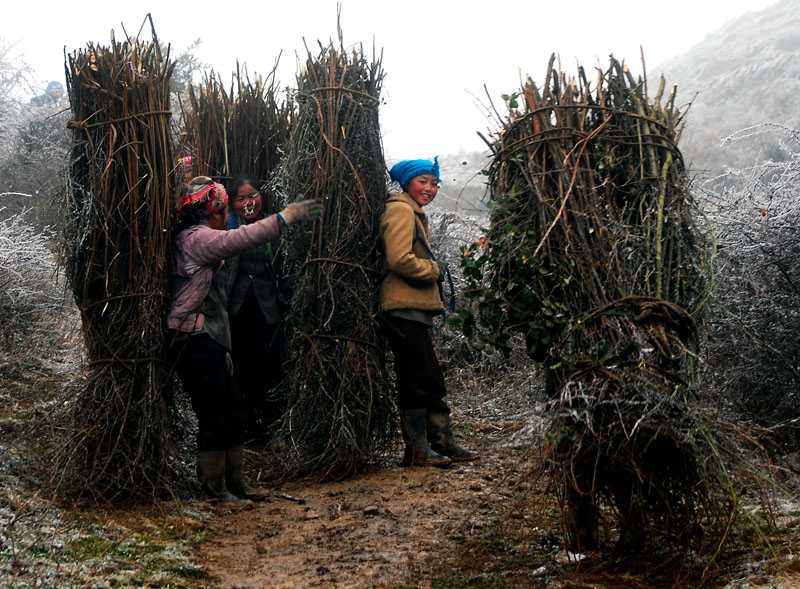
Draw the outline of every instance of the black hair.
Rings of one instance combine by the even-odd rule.
[[[243,185],[248,184],[252,186],[261,192],[261,182],[251,174],[247,173],[239,173],[234,177],[229,186],[227,191],[230,199],[234,201],[239,190]]]
[[[173,230],[173,236],[186,229],[202,222],[208,215],[205,209],[206,202],[194,201],[186,204],[178,211],[176,223]]]
[[[232,209],[238,191],[243,185],[248,184],[254,187],[261,194],[262,200],[262,214],[266,216],[275,212],[275,197],[269,189],[267,185],[253,175],[248,173],[239,173],[233,178],[228,188],[229,204]]]

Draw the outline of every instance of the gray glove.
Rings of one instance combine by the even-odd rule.
[[[323,206],[321,201],[312,199],[290,203],[279,214],[287,225],[299,222],[311,221],[320,219],[322,215]]]

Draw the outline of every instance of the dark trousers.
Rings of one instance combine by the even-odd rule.
[[[282,324],[267,324],[252,290],[245,298],[239,311],[231,320],[232,352],[234,367],[234,377],[247,407],[251,429],[255,431],[263,430],[277,420],[282,414],[285,408],[284,400],[273,390],[283,377],[283,369],[285,338]]]
[[[382,330],[393,353],[399,409],[403,411],[423,408],[434,413],[450,413],[450,409],[445,400],[446,392],[444,377],[431,340],[429,327],[421,323],[400,318],[381,315],[379,318]]]
[[[228,368],[225,349],[206,334],[199,334],[176,343],[174,349],[176,370],[189,396],[198,421],[197,451],[213,451],[226,450],[233,446],[243,443],[245,438],[244,432],[247,421],[247,413],[241,396],[234,380]]]

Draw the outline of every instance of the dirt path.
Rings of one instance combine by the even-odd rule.
[[[534,400],[540,394],[541,378],[522,363],[517,376],[505,366],[506,381],[486,376],[477,381],[474,367],[453,365],[446,372],[455,433],[464,446],[480,451],[482,459],[444,469],[398,466],[403,450],[398,446],[395,460],[385,467],[342,482],[322,483],[292,482],[271,488],[271,498],[236,513],[220,509],[213,533],[197,555],[197,562],[213,577],[207,586],[225,589],[323,587],[461,587],[477,578],[484,587],[486,570],[501,577],[503,586],[553,586],[546,581],[556,570],[542,563],[556,563],[558,546],[552,539],[559,522],[556,510],[548,512],[549,523],[543,524],[542,509],[514,507],[519,491],[512,488],[520,472],[530,468],[524,448],[517,445],[517,433],[539,422]],[[507,549],[520,552],[509,557]],[[520,437],[530,441],[536,434]],[[518,568],[522,579],[514,580]],[[248,464],[258,462],[254,454]]]
[[[562,548],[560,516],[551,496],[534,487],[524,488],[531,456],[505,442],[482,437],[469,446],[481,450],[482,460],[446,469],[389,466],[343,482],[327,483],[292,482],[273,488],[270,498],[238,512],[218,507],[212,531],[195,560],[210,577],[202,586],[216,589],[375,588],[522,588],[537,587],[580,589],[648,589],[683,585],[675,580],[692,571],[692,563],[664,560],[657,551],[632,554],[615,552],[613,534],[602,538],[604,547],[577,563]],[[790,566],[777,574],[766,572],[766,561],[740,553],[743,562],[728,563],[727,577],[738,580],[727,587],[747,586],[755,589],[799,587],[799,568],[789,553]],[[499,430],[490,437],[507,439],[508,431]]]
[[[490,445],[485,440],[476,444],[484,455],[480,461],[455,465],[448,469],[390,466],[347,481],[321,484],[292,482],[273,489],[269,499],[243,511],[233,512],[220,508],[215,532],[198,557],[213,578],[209,586],[226,588],[367,587],[429,586],[432,578],[448,579],[450,575],[442,563],[457,561],[472,537],[477,537],[495,518],[498,506],[507,498],[500,483],[513,459],[513,450]]]
[[[617,530],[601,527],[601,549],[576,561],[563,550],[561,515],[553,496],[544,489],[547,480],[534,474],[539,459],[530,444],[541,437],[541,376],[520,370],[512,383],[484,375],[480,385],[468,371],[449,371],[449,397],[454,410],[454,429],[463,445],[481,451],[481,460],[444,469],[396,466],[402,452],[398,446],[395,463],[346,481],[326,483],[292,481],[270,487],[271,497],[239,512],[217,507],[211,531],[194,559],[210,577],[203,586],[216,589],[361,588],[517,588],[540,587],[569,589],[608,588],[646,589],[686,585],[681,579],[700,579],[704,567],[690,558],[671,558],[668,546],[654,546],[634,555],[615,550]],[[758,588],[799,586],[793,547],[764,557],[749,553],[745,542],[738,551],[719,559],[715,569],[721,586]],[[258,464],[260,454],[248,454],[248,464]]]

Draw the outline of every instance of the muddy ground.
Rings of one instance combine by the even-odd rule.
[[[271,496],[240,511],[217,507],[217,516],[210,524],[214,530],[197,554],[196,562],[212,577],[207,587],[245,588],[348,587],[463,587],[484,579],[478,586],[515,586],[550,585],[558,561],[557,512],[526,513],[514,497],[514,487],[531,463],[530,432],[539,422],[529,396],[537,396],[539,384],[534,374],[521,377],[532,389],[522,394],[520,390],[492,395],[487,388],[482,395],[452,372],[449,377],[455,429],[462,444],[480,452],[480,460],[440,468],[399,466],[402,448],[383,465],[350,479],[337,482],[295,481],[279,483],[263,481]],[[472,566],[490,536],[502,533],[502,522],[508,519],[531,526],[522,544],[503,548],[521,552],[517,566],[522,570],[482,570],[482,565]],[[252,478],[259,478],[262,448],[252,447],[247,451]],[[548,557],[527,558],[533,544]]]
[[[708,560],[689,553],[670,555],[669,546],[648,545],[642,552],[619,552],[615,545],[617,533],[612,522],[601,531],[601,549],[578,556],[564,550],[561,511],[540,462],[542,402],[541,380],[535,372],[524,370],[481,389],[474,388],[471,374],[448,371],[456,431],[464,444],[481,452],[480,461],[453,465],[450,469],[399,467],[400,446],[393,461],[347,481],[322,483],[296,481],[277,484],[264,481],[271,492],[269,499],[238,511],[217,507],[215,517],[208,521],[211,531],[193,559],[209,577],[203,586],[230,589],[320,587],[369,588],[552,587],[556,588],[667,587],[708,586],[742,588],[800,586],[800,562],[793,559],[797,505],[786,506],[784,533],[766,554],[754,544],[730,551],[707,569]],[[260,450],[248,452],[253,478],[259,477]]]
[[[483,460],[444,469],[391,466],[346,481],[320,484],[295,482],[274,487],[269,498],[247,510],[228,512],[222,508],[209,539],[198,554],[199,563],[214,578],[210,586],[248,588],[431,586],[431,582],[455,580],[448,570],[454,560],[465,557],[470,543],[482,535],[482,531],[495,523],[498,508],[508,496],[502,477],[501,455],[510,452],[482,445]]]
[[[196,488],[175,489],[179,494],[147,505],[53,503],[46,487],[46,471],[37,476],[30,425],[42,416],[65,373],[0,364],[0,430],[4,460],[0,465],[0,587],[302,588],[306,587],[395,588],[499,588],[552,587],[559,588],[674,587],[784,588],[800,586],[799,530],[800,508],[796,501],[776,504],[777,530],[764,530],[764,536],[736,536],[708,568],[709,557],[652,543],[639,553],[623,553],[615,549],[616,531],[612,523],[603,527],[599,551],[576,556],[563,550],[561,512],[541,465],[543,399],[540,374],[524,364],[487,365],[484,373],[462,363],[451,363],[446,371],[456,433],[465,446],[481,451],[481,460],[444,469],[399,467],[400,445],[386,462],[356,477],[337,482],[281,481],[270,477],[270,466],[281,457],[273,450],[251,445],[246,452],[248,474],[271,491],[266,500],[238,510],[212,505],[198,497]],[[191,481],[193,464],[187,460],[183,480]]]

